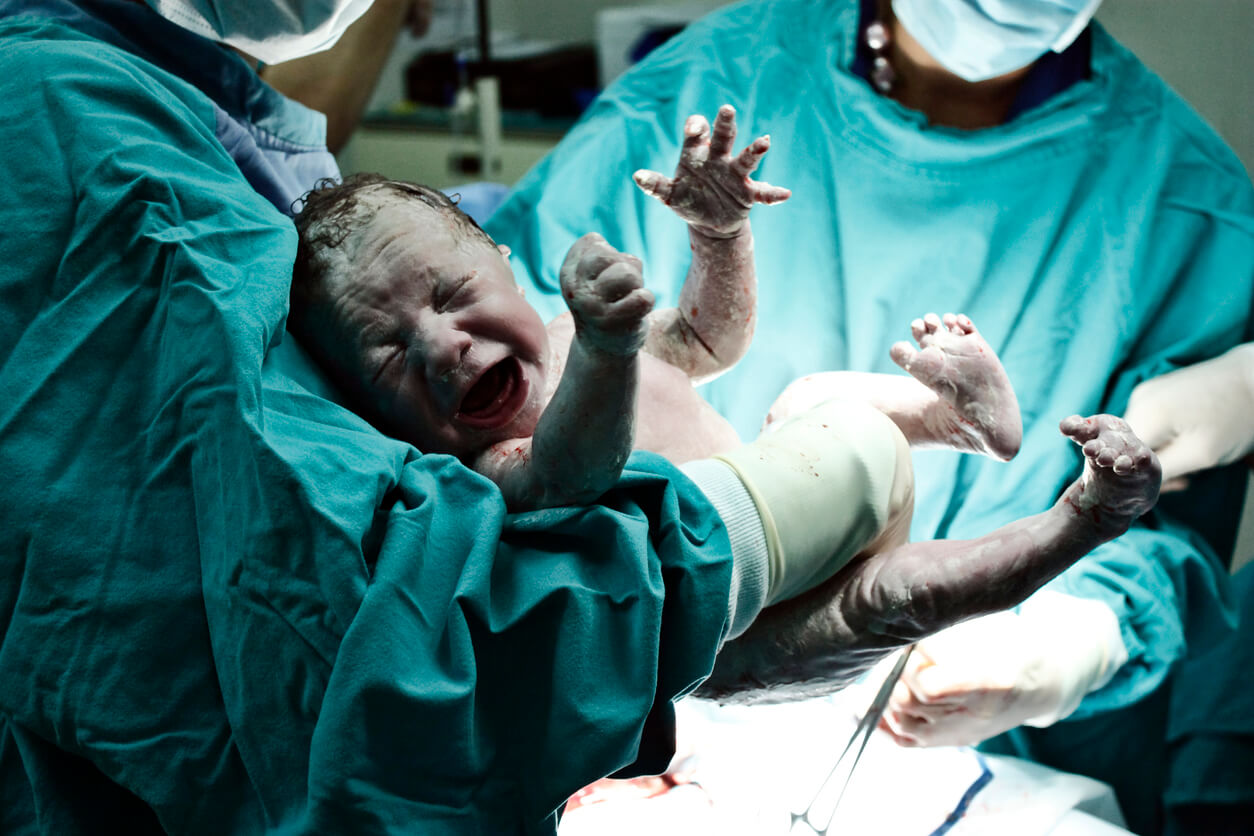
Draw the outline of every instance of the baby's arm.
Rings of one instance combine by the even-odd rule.
[[[712,131],[704,118],[695,114],[686,121],[680,159],[673,179],[645,169],[634,173],[635,182],[647,193],[663,201],[689,224],[692,261],[677,307],[653,312],[645,350],[684,371],[696,382],[716,376],[736,363],[747,349],[752,338],[756,313],[756,278],[748,214],[754,203],[776,204],[788,198],[791,191],[750,179],[770,145],[769,137],[762,136],[733,157],[732,150],[736,135],[735,110],[728,104],[719,109]]]
[[[531,439],[520,439],[518,444],[498,445],[484,453],[475,464],[475,469],[496,481],[512,511],[582,503],[596,499],[616,482],[633,448],[639,350],[643,344],[654,297],[644,286],[638,258],[614,250],[599,234],[586,234],[570,248],[560,272],[562,292],[573,319],[574,335],[558,387],[538,423]]]

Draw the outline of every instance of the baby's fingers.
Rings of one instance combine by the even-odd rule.
[[[643,282],[639,260],[629,256],[627,259],[611,265],[599,273],[590,284],[599,298],[607,302],[615,302],[643,286]]]
[[[641,169],[633,173],[633,180],[645,193],[668,204],[671,193],[673,181],[659,172]]]
[[[647,288],[636,287],[615,300],[600,299],[589,303],[582,315],[576,314],[577,327],[585,340],[611,354],[629,356],[640,349],[647,334],[647,318],[654,305],[654,296]]]
[[[734,108],[729,105],[722,105],[717,113],[713,129],[709,152],[711,156],[720,157],[731,154],[736,135],[735,114]]]
[[[781,203],[791,197],[791,192],[788,188],[774,186],[768,183],[757,181],[749,181],[751,196],[754,202],[769,205]]]
[[[756,170],[762,158],[769,149],[770,145],[770,135],[764,135],[748,145],[740,152],[733,164],[734,168],[739,174],[747,176]]]
[[[637,324],[652,311],[654,304],[654,296],[649,289],[641,287],[636,287],[623,296],[607,303],[604,315],[603,323],[610,327],[617,325],[621,326]]]
[[[680,157],[680,165],[694,166],[704,161],[709,155],[710,128],[706,118],[698,114],[694,114],[687,119],[684,126],[684,137]]]

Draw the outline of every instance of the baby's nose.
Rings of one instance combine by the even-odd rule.
[[[461,330],[449,329],[433,336],[427,355],[427,376],[431,382],[447,383],[463,365],[472,343],[471,337]]]

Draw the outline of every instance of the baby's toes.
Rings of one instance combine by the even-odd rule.
[[[932,386],[946,365],[947,359],[944,352],[933,346],[914,352],[907,365],[902,366],[915,378],[926,385]]]
[[[1116,450],[1107,444],[1103,439],[1099,438],[1085,443],[1083,449],[1086,456],[1096,465],[1105,468],[1112,467],[1119,454]]]
[[[1060,431],[1082,445],[1097,437],[1100,431],[1095,422],[1078,414],[1067,417],[1060,422]]]
[[[1135,472],[1150,472],[1155,466],[1155,457],[1150,447],[1143,442],[1140,438],[1132,434],[1130,430],[1118,434],[1122,449],[1113,467],[1116,473],[1123,475]]]
[[[1106,440],[1099,436],[1085,442],[1081,448],[1085,453],[1085,457],[1101,468],[1108,468],[1115,463],[1115,451],[1106,445]]]
[[[918,353],[914,346],[905,341],[899,341],[890,346],[890,357],[898,366],[904,369],[908,369]]]
[[[921,318],[917,318],[911,321],[911,330],[913,338],[917,343],[921,343],[926,334],[928,333],[925,321]]]
[[[1120,474],[1131,472],[1136,457],[1142,452],[1143,444],[1131,431],[1130,427],[1119,417],[1108,415],[1100,415],[1092,417],[1091,424],[1098,429],[1097,438],[1084,443],[1085,454],[1101,467],[1113,468]]]
[[[1108,414],[1099,414],[1091,417],[1093,421],[1098,425],[1103,432],[1111,435],[1112,439],[1116,439],[1118,443],[1126,443],[1127,439],[1135,437],[1131,431],[1130,426],[1120,417]]]

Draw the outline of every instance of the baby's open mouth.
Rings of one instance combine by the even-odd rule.
[[[528,386],[517,358],[510,357],[496,364],[485,371],[466,393],[455,416],[458,421],[469,426],[484,429],[491,429],[506,425],[515,417],[525,404]]]

